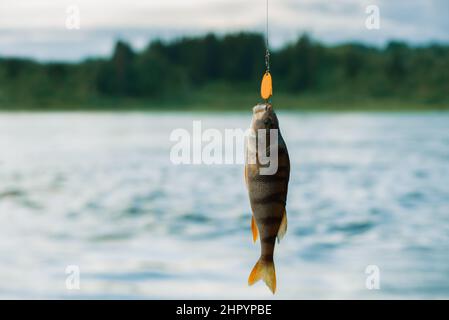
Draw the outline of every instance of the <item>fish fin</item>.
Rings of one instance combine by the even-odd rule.
[[[253,237],[253,242],[255,243],[257,241],[258,235],[258,230],[255,220],[254,215],[252,215],[251,226],[252,233]]]
[[[269,288],[274,295],[276,288],[276,277],[274,263],[272,259],[268,261],[266,260],[259,259],[253,268],[248,279],[248,285],[252,285],[258,281],[262,279]]]
[[[248,189],[248,170],[246,164],[244,167],[244,177],[246,186]]]
[[[284,211],[281,223],[278,231],[277,236],[278,243],[284,236],[287,230],[287,216],[285,208]]]
[[[248,171],[251,170],[246,164],[245,166],[245,170],[244,174],[246,189],[250,189],[248,187]]]

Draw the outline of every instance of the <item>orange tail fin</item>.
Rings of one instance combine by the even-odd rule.
[[[248,279],[248,284],[251,285],[262,279],[272,292],[274,294],[276,290],[276,280],[275,269],[273,260],[268,261],[266,260],[259,259],[253,268],[250,275]]]
[[[255,243],[258,237],[258,230],[255,220],[254,215],[252,215],[251,226],[253,238],[253,242]]]

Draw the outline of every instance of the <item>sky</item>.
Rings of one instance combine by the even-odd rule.
[[[76,61],[91,56],[106,56],[110,54],[116,39],[126,40],[137,50],[144,48],[150,40],[157,38],[170,40],[185,36],[193,36],[213,32],[221,35],[229,32],[246,31],[264,32],[266,20],[266,0],[91,0],[0,0],[0,56],[12,56],[29,57],[43,61],[55,60],[68,61]],[[318,40],[331,44],[352,41],[357,41],[380,46],[393,39],[406,41],[415,44],[424,44],[432,42],[449,43],[449,0],[269,0],[269,34],[270,46],[276,48],[296,40],[302,33],[307,32]],[[367,29],[365,23],[368,17],[366,10],[368,5],[375,5],[379,8],[380,18],[380,29]],[[70,16],[75,12],[70,10],[72,5],[79,9],[79,29],[67,28],[67,22],[72,27]]]

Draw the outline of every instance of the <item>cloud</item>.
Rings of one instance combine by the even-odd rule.
[[[240,30],[264,32],[265,24],[265,2],[260,0],[154,0],[150,1],[132,0],[52,0],[2,0],[0,4],[0,55],[11,55],[30,56],[40,59],[63,59],[76,60],[89,55],[102,55],[109,54],[115,39],[120,38],[128,40],[137,48],[143,47],[150,39],[159,38],[169,39],[185,35],[197,35],[212,31],[221,34]],[[391,39],[400,39],[414,43],[419,43],[435,41],[449,42],[449,20],[446,15],[449,11],[449,0],[341,0],[337,1],[321,0],[270,0],[270,42],[275,48],[295,39],[303,32],[309,32],[315,37],[328,43],[334,43],[348,41],[359,41],[380,45]],[[365,25],[366,14],[365,9],[368,4],[375,4],[379,6],[381,14],[381,30],[366,30]],[[67,30],[65,26],[67,5],[77,4],[81,14],[81,30]]]

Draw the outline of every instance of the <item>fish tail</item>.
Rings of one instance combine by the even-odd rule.
[[[248,279],[248,285],[252,285],[258,281],[262,279],[272,292],[274,294],[276,290],[276,277],[274,263],[273,259],[262,259],[262,256],[257,262],[253,268]]]

